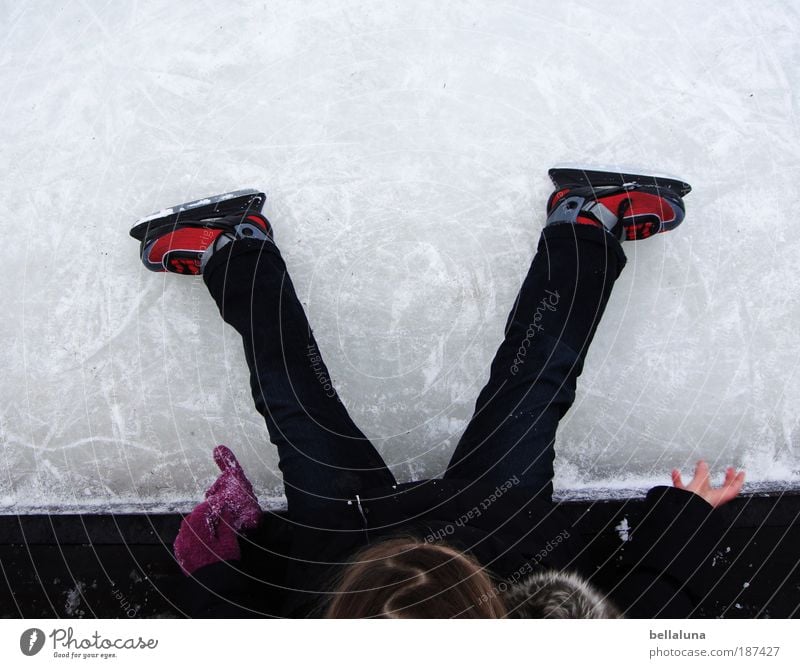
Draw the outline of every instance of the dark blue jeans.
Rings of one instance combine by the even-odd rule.
[[[614,284],[626,261],[620,243],[605,231],[587,226],[563,224],[544,228],[536,255],[506,323],[505,337],[493,361],[489,381],[480,394],[473,417],[454,453],[444,477],[500,485],[514,476],[534,493],[552,494],[554,442],[558,422],[574,401],[577,378]],[[228,245],[210,259],[203,276],[223,318],[242,335],[256,409],[264,416],[271,440],[277,446],[291,520],[314,525],[326,524],[325,515],[341,507],[341,501],[397,482],[372,444],[351,419],[333,387],[322,357],[277,246],[245,239]]]

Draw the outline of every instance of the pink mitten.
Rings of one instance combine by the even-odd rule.
[[[220,561],[235,560],[242,557],[236,532],[257,527],[260,522],[262,513],[250,483],[236,458],[229,448],[221,444],[214,449],[213,456],[222,473],[205,494],[206,500],[201,503],[183,520],[174,545],[175,556],[183,571],[187,575],[204,566]]]

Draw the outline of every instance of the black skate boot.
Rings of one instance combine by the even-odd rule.
[[[272,230],[268,221],[260,212],[265,200],[264,194],[254,190],[244,190],[224,194],[179,205],[140,220],[129,234],[140,241],[140,253],[143,264],[151,271],[196,275],[201,274],[212,254],[232,240],[249,238],[272,242]]]
[[[671,178],[616,172],[608,172],[567,168],[548,170],[556,189],[549,198],[547,205],[547,225],[566,223],[591,225],[605,228],[619,240],[637,240],[674,229],[684,220],[685,208],[682,197],[692,189],[687,183]]]

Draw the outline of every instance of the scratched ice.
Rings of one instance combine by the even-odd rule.
[[[227,3],[196,10],[194,3],[66,3],[47,11],[30,2],[1,5],[0,197],[4,212],[0,262],[3,298],[0,404],[0,506],[9,511],[188,507],[215,475],[209,452],[219,442],[235,448],[265,502],[278,503],[282,494],[275,453],[251,401],[240,341],[221,321],[201,281],[146,272],[127,233],[134,219],[180,202],[243,187],[267,189],[266,209],[341,396],[401,480],[440,474],[468,418],[543,224],[547,166],[569,160],[648,165],[685,177],[693,186],[686,224],[670,235],[625,247],[629,260],[592,347],[575,405],[559,429],[556,485],[562,495],[608,496],[638,492],[705,455],[714,466],[743,465],[755,486],[798,487],[798,328],[800,317],[796,192],[800,147],[795,111],[800,73],[797,43],[800,15],[792,4],[770,3],[769,11],[742,0],[719,6],[676,0],[667,8],[631,0],[592,8],[581,2],[353,2],[318,0],[307,3]]]

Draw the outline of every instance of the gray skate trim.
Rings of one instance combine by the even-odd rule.
[[[205,251],[202,256],[200,266],[201,274],[205,269],[205,267],[210,259],[216,251],[224,247],[234,239],[233,237],[226,233],[221,233]]]
[[[210,246],[205,251],[202,256],[200,267],[202,273],[208,262],[215,252],[223,248],[232,241],[240,239],[249,239],[272,242],[272,239],[258,226],[247,222],[234,225],[235,237],[227,232],[221,233]]]
[[[271,241],[270,237],[258,226],[248,222],[243,222],[234,226],[235,234],[237,239],[249,239],[266,240]]]
[[[603,203],[595,201],[590,201],[583,207],[583,211],[590,214],[601,223],[610,231],[611,231],[618,221],[617,215],[607,208]]]
[[[576,224],[577,216],[584,204],[585,198],[577,196],[570,196],[561,201],[548,217],[546,221],[547,225],[562,223],[567,223]]]

